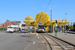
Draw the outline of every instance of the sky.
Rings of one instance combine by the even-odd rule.
[[[50,4],[49,3],[50,0],[0,0],[0,24],[5,22],[7,19],[11,21],[21,21],[22,25],[23,24],[25,23],[23,21],[26,16],[32,16],[34,19],[35,21],[35,17],[39,12],[43,12],[46,11],[44,12],[48,14],[51,19],[51,14],[50,16],[51,12],[52,9],[52,18],[56,20],[57,19],[61,19],[61,20],[65,19],[65,13],[67,13],[66,17],[69,21],[70,22],[75,22],[75,0],[51,0]],[[48,8],[47,9],[46,9],[47,5],[49,4]],[[47,10],[45,11],[45,10],[45,9]]]

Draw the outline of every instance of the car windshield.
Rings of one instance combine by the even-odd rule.
[[[44,29],[44,26],[43,25],[39,25],[39,29]]]
[[[12,28],[14,27],[7,27],[11,29]]]

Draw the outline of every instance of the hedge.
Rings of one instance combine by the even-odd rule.
[[[6,31],[8,29],[4,28],[0,28],[0,31]]]

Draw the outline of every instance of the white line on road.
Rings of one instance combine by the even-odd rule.
[[[39,40],[39,37],[38,38]]]
[[[25,50],[29,47],[31,42],[23,49]],[[34,38],[31,40],[32,41]]]
[[[37,35],[38,37],[38,32]]]
[[[42,41],[43,43],[45,42],[43,41]]]
[[[35,44],[35,41],[32,43]]]

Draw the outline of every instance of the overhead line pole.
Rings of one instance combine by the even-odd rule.
[[[65,36],[66,34],[66,17],[67,13],[65,13]]]
[[[66,13],[65,15],[65,36],[66,34]]]
[[[52,32],[52,9],[51,11],[51,34]]]

